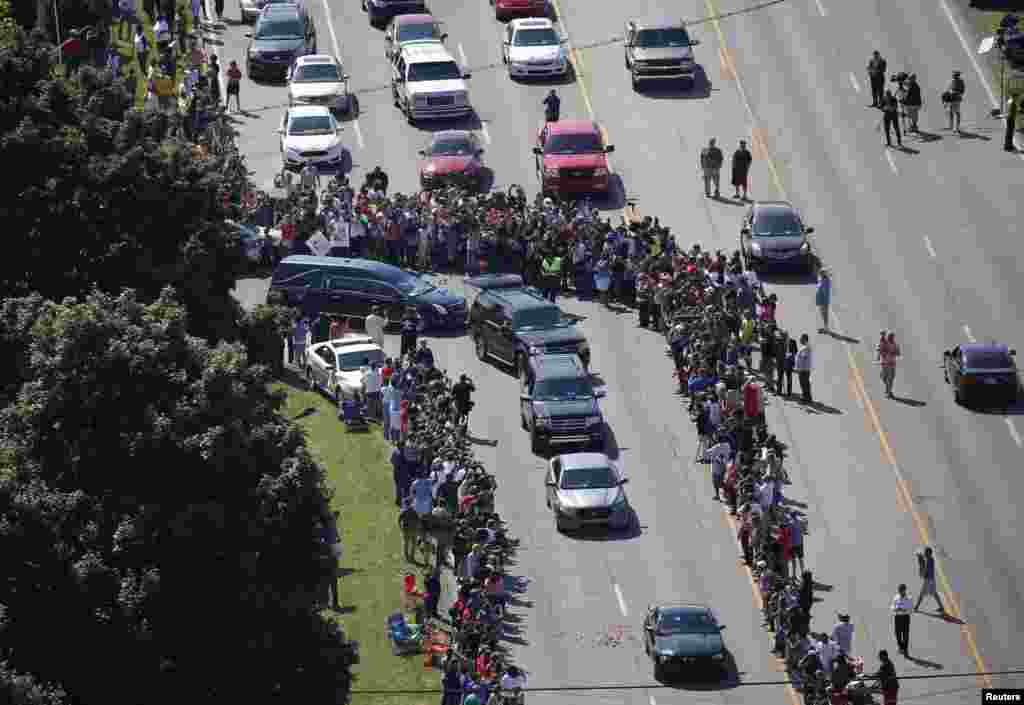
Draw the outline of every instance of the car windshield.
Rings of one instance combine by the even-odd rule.
[[[553,379],[540,381],[536,384],[533,395],[535,399],[543,401],[548,400],[584,399],[593,397],[593,388],[589,380],[582,378],[570,378],[568,379]]]
[[[802,232],[799,219],[793,211],[780,209],[776,210],[765,210],[758,212],[755,218],[753,230],[755,235],[765,237],[787,237],[800,236]]]
[[[272,39],[299,38],[303,37],[303,28],[301,22],[296,19],[282,19],[278,20],[270,19],[260,21],[255,33],[255,37],[261,39]]]
[[[421,81],[433,81],[461,79],[462,75],[457,64],[452,61],[443,61],[439,62],[430,62],[411,64],[408,70],[408,81],[412,82]]]
[[[409,24],[404,24],[399,27],[397,33],[397,41],[401,43],[420,40],[438,38],[434,23],[426,22],[425,23]]]
[[[666,28],[662,29],[647,29],[641,30],[637,33],[635,41],[636,46],[642,48],[681,47],[689,45],[689,38],[687,32],[681,28]]]
[[[613,487],[617,485],[617,479],[613,470],[608,467],[595,467],[593,468],[576,468],[563,470],[561,478],[561,488],[569,490],[590,489],[604,489]]]
[[[1001,351],[967,352],[966,359],[966,367],[973,369],[1004,369],[1013,367],[1013,362],[1007,353]]]
[[[471,141],[465,137],[448,137],[446,138],[439,138],[430,145],[427,150],[427,154],[433,156],[470,156],[474,154],[475,150]]]
[[[554,134],[548,137],[544,151],[548,154],[576,154],[599,153],[604,151],[601,138],[598,134],[590,133],[567,133],[565,134]]]
[[[382,363],[384,359],[383,351],[378,349],[370,350],[346,352],[341,352],[337,355],[338,365],[338,369],[344,371],[354,371],[365,365],[376,363]]]
[[[326,115],[296,116],[290,120],[288,132],[289,135],[324,135],[334,133],[334,126],[330,117]]]
[[[517,330],[544,329],[550,328],[558,326],[563,322],[560,309],[556,307],[531,309],[516,313],[513,320],[513,327]]]
[[[547,46],[559,44],[559,37],[552,28],[538,28],[536,29],[522,29],[514,33],[513,45],[526,47],[535,46]]]
[[[657,634],[661,636],[688,633],[711,633],[719,631],[711,615],[705,612],[677,610],[669,610],[661,613],[657,625]]]
[[[292,78],[292,82],[338,82],[341,80],[337,66],[332,63],[314,63],[302,65],[297,67]]]

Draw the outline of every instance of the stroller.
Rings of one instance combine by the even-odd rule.
[[[368,431],[369,427],[366,417],[367,413],[366,406],[361,400],[343,399],[341,403],[340,416],[348,431]]]
[[[408,625],[402,612],[395,612],[386,619],[386,628],[387,638],[391,642],[393,654],[397,656],[419,653],[422,647],[423,634],[419,625]]]

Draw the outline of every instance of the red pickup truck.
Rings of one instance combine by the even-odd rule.
[[[534,149],[536,169],[541,185],[542,192],[558,194],[606,193],[609,188],[609,169],[606,155],[614,151],[614,145],[606,145],[602,131],[595,121],[584,120],[563,120],[546,123],[538,133],[538,144]]]

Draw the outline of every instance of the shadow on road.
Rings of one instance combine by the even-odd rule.
[[[635,90],[639,94],[652,99],[661,100],[700,100],[710,98],[714,87],[703,66],[698,66],[694,80],[691,85],[680,81],[672,81],[658,80],[641,83]]]
[[[936,662],[918,658],[907,655],[905,658],[909,661],[917,665],[934,670],[943,670],[944,666],[941,664]]]
[[[742,677],[745,673],[740,671],[731,652],[726,652],[726,657],[720,673],[701,673],[697,672],[687,673],[664,674],[657,682],[674,690],[707,692],[729,690],[742,685]]]
[[[895,396],[895,394],[892,398],[893,400],[911,407],[919,408],[927,406],[927,402],[916,400],[910,398]]]

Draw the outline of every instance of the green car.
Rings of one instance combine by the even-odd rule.
[[[714,670],[721,675],[726,670],[726,653],[721,634],[724,626],[719,625],[711,609],[704,605],[689,603],[670,603],[649,607],[643,625],[645,650],[654,663],[654,678],[661,681],[669,671]]]

